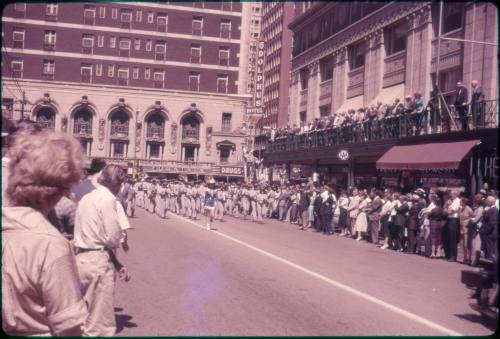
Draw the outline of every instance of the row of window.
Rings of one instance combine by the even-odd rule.
[[[262,22],[262,26],[264,30],[266,28],[273,23],[279,18],[283,15],[283,7],[281,6],[271,15],[266,17],[264,13],[264,18]]]
[[[266,56],[268,56],[273,53],[281,49],[282,44],[281,40],[281,36],[277,39],[276,39],[270,43],[267,47],[267,51]],[[269,41],[268,39],[267,41]]]
[[[273,38],[282,33],[283,29],[283,23],[280,21],[278,24],[274,25],[272,29],[268,30],[264,33],[264,39],[267,41],[271,40]]]
[[[80,69],[80,82],[85,83],[92,83],[94,72],[96,77],[103,77],[103,64],[82,63]],[[130,71],[130,67],[126,66],[122,66],[108,65],[106,74],[108,78],[114,78],[116,69],[117,85],[124,86],[129,86]],[[161,69],[144,68],[143,80],[153,80],[153,84],[155,88],[165,88],[165,71]],[[51,80],[55,79],[56,67],[55,60],[45,59],[42,64],[42,79]],[[200,79],[200,72],[191,71],[188,75],[188,89],[191,91],[199,91]],[[12,60],[10,65],[12,77],[19,78],[23,78],[23,60]],[[228,93],[228,74],[218,74],[217,79],[217,93]],[[140,67],[132,67],[132,79],[140,79]]]
[[[130,52],[133,42],[133,49],[137,51],[141,51],[141,39],[137,38],[133,39],[124,37],[119,38],[112,36],[109,39],[109,48],[116,48],[118,42],[119,56],[124,57],[130,57]],[[84,33],[82,37],[82,53],[87,54],[94,54],[94,42],[95,36],[92,34]],[[157,40],[154,43],[155,60],[166,61],[166,55],[167,45],[165,41]],[[22,28],[15,27],[13,31],[13,48],[24,48],[25,30]],[[56,50],[56,31],[45,31],[44,36],[44,49],[53,51]],[[190,53],[190,63],[202,63],[202,46],[199,44],[191,44]],[[218,63],[222,66],[229,66],[230,48],[226,46],[220,46],[218,55],[219,59]],[[104,47],[105,39],[105,35],[99,34],[97,37],[97,47]],[[145,51],[152,52],[153,48],[153,40],[147,39],[145,43]]]
[[[120,18],[121,28],[130,29],[133,18],[133,10],[121,8],[120,11]],[[156,30],[159,32],[168,32],[168,13],[156,13]],[[96,16],[96,6],[90,5],[85,5],[83,15],[85,24],[94,25]],[[203,35],[203,16],[192,16],[192,28],[191,33],[192,35],[201,36]],[[231,39],[231,19],[224,19],[220,19],[220,38]],[[57,20],[58,6],[57,4],[48,4],[46,8],[46,18],[53,20]],[[151,11],[148,11],[147,16],[147,22],[152,24],[155,23],[155,13]],[[135,18],[136,22],[142,22],[142,10],[135,10]],[[99,18],[106,19],[106,7],[99,7]],[[111,19],[118,19],[118,8],[111,8]],[[24,8],[24,12],[27,4],[16,4],[15,8]],[[16,5],[25,5],[20,7]]]

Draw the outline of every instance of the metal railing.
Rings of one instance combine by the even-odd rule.
[[[462,119],[466,119],[467,130],[477,130],[498,128],[498,100],[493,100],[479,102],[473,106],[461,107],[450,107],[453,123],[447,112],[427,109],[422,112],[414,112],[388,116],[381,120],[376,119],[366,120],[362,123],[346,124],[340,127],[333,127],[301,133],[294,134],[289,132],[284,135],[277,135],[272,142],[269,136],[266,148],[266,152],[282,152],[328,146],[394,139],[422,135],[438,134],[462,131]],[[459,112],[466,113],[461,119]]]

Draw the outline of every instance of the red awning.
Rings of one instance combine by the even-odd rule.
[[[394,146],[390,149],[376,162],[376,169],[397,170],[416,170],[439,169],[458,169],[461,161],[470,151],[475,146],[480,144],[480,140],[474,140],[470,141],[445,143],[436,143],[406,146]]]

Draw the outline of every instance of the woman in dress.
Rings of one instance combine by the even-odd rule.
[[[367,232],[368,226],[367,218],[367,214],[366,212],[370,209],[370,205],[371,201],[365,191],[364,190],[361,194],[361,200],[358,208],[359,212],[356,219],[355,226],[355,231],[357,232],[357,236],[356,240],[359,241],[362,239],[362,233],[363,233]]]
[[[345,190],[342,190],[340,195],[338,204],[339,212],[339,217],[338,224],[341,231],[340,236],[346,236],[347,234],[348,218],[348,214],[347,207],[349,203],[349,199]]]
[[[468,226],[468,234],[467,238],[468,248],[467,255],[468,253],[467,263],[474,266],[478,266],[481,252],[481,246],[482,246],[480,234],[478,230],[482,225],[483,214],[484,210],[484,198],[482,194],[477,194],[474,198],[473,205],[473,213]]]
[[[441,237],[443,224],[445,219],[445,215],[442,207],[441,206],[437,195],[431,194],[429,198],[430,203],[427,209],[429,211],[428,216],[430,226],[431,248],[431,253],[430,258],[434,258],[440,255],[441,250],[442,246],[442,241]]]

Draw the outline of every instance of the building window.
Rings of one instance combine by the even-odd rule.
[[[156,159],[160,158],[160,144],[156,143],[149,143],[149,158],[153,158]]]
[[[11,64],[12,77],[17,78],[22,78],[23,76],[23,60],[13,60],[12,59]]]
[[[198,72],[189,72],[189,90],[192,91],[199,91],[200,73]]]
[[[301,90],[304,90],[308,88],[309,70],[306,68],[302,68],[304,69],[301,69],[299,74],[300,78]]]
[[[91,54],[93,53],[94,37],[92,34],[83,34],[82,41],[82,53],[87,54]]]
[[[46,11],[45,16],[46,20],[55,21],[57,20],[58,9],[58,5],[56,4],[47,4],[46,7]]]
[[[144,76],[145,80],[149,80],[150,78],[150,68],[145,68],[145,71]]]
[[[117,82],[119,86],[128,86],[129,74],[129,68],[127,67],[118,67],[117,74]]]
[[[116,8],[112,8],[111,11],[111,15],[112,19],[116,20],[118,17],[118,9]]]
[[[163,41],[157,41],[155,44],[155,60],[159,60],[164,61],[166,58],[166,43]]]
[[[163,13],[159,13],[157,16],[157,31],[160,32],[167,32],[168,18],[168,16],[167,15]]]
[[[102,69],[103,65],[101,64],[96,64],[96,76],[100,76],[98,77],[102,76]]]
[[[232,11],[232,1],[223,1],[219,3],[221,4],[221,10],[226,11]]]
[[[455,100],[456,94],[456,83],[462,80],[462,67],[458,67],[444,71],[440,71],[439,76],[439,88],[443,94],[443,96],[448,105],[453,105]],[[435,72],[432,75],[432,83],[435,83]]]
[[[402,24],[397,26],[391,27],[386,30],[386,45],[385,43],[386,49],[386,55],[388,56],[402,51],[406,49],[406,40],[407,40],[406,36],[408,29],[407,24]]]
[[[307,119],[307,113],[306,111],[302,111],[299,113],[300,121],[301,123],[305,123]]]
[[[197,36],[201,36],[203,33],[203,18],[199,16],[193,16],[192,23],[192,34]]]
[[[221,131],[224,132],[231,132],[231,122],[232,114],[230,113],[223,113],[222,116],[222,124]]]
[[[13,33],[13,47],[16,48],[24,48],[25,32],[26,31],[22,28],[14,28]]]
[[[94,25],[95,24],[96,8],[95,6],[87,5],[85,5],[84,8],[84,24],[90,25]]]
[[[116,37],[112,37],[114,36],[110,37],[110,48],[116,48]]]
[[[320,70],[321,82],[326,81],[332,79],[333,75],[333,58],[334,57],[330,56],[320,60]]]
[[[132,17],[132,10],[128,9],[121,9],[121,17],[120,15],[121,28],[128,29],[132,28],[131,27]]]
[[[134,43],[134,49],[136,50],[140,50],[141,46],[141,40],[139,38],[135,38]]]
[[[108,77],[114,77],[114,69],[115,69],[114,65],[109,65],[108,68]]]
[[[19,12],[23,12],[26,11],[26,3],[15,3],[14,6],[14,10]]]
[[[103,47],[104,45],[104,35],[100,34],[98,36],[98,47]]]
[[[56,31],[45,31],[44,34],[44,49],[47,50],[55,50],[56,44]]]
[[[165,76],[164,71],[161,71],[155,70],[153,75],[154,85],[155,88],[164,88],[164,80]]]
[[[147,22],[149,23],[153,23],[154,21],[154,13],[152,12],[148,12]]]
[[[43,63],[43,67],[42,78],[45,79],[52,80],[54,79],[55,69],[55,64],[54,60],[44,60]]]
[[[124,57],[128,57],[130,56],[130,52],[131,42],[130,38],[120,38],[119,45],[119,56]]]
[[[220,93],[227,93],[228,87],[228,76],[226,75],[218,75],[217,80],[217,92]]]
[[[190,62],[193,63],[200,63],[201,61],[201,45],[197,44],[193,44],[191,45],[190,56]]]
[[[84,63],[82,64],[81,65],[81,82],[84,83],[91,83],[92,81],[92,64]]]
[[[463,21],[464,8],[464,4],[459,2],[443,2],[443,18],[442,33],[444,34],[454,30],[456,30],[462,27]]]
[[[106,17],[106,7],[100,7],[99,10],[99,17],[103,19]]]
[[[322,117],[329,116],[331,113],[331,105],[324,105],[319,107],[320,115]]]
[[[231,148],[229,147],[220,147],[219,151],[220,153],[220,163],[228,163],[229,161],[230,156],[231,152]]]
[[[220,28],[220,37],[230,39],[231,37],[231,20],[229,19],[221,19]]]
[[[349,58],[350,66],[351,70],[359,68],[364,66],[365,64],[365,45],[364,43],[360,43],[355,45],[351,47],[350,52]]]
[[[2,98],[2,102],[3,110],[2,109],[4,116],[8,119],[12,119],[13,117],[13,111],[14,103],[14,99],[10,98]]]
[[[148,39],[146,43],[146,51],[150,52],[151,50],[152,52],[152,40]]]
[[[136,13],[136,22],[142,22],[142,10],[137,10]]]
[[[230,65],[229,64],[229,47],[219,47],[219,65],[226,66]]]
[[[138,79],[139,77],[139,67],[133,67],[133,79]]]

